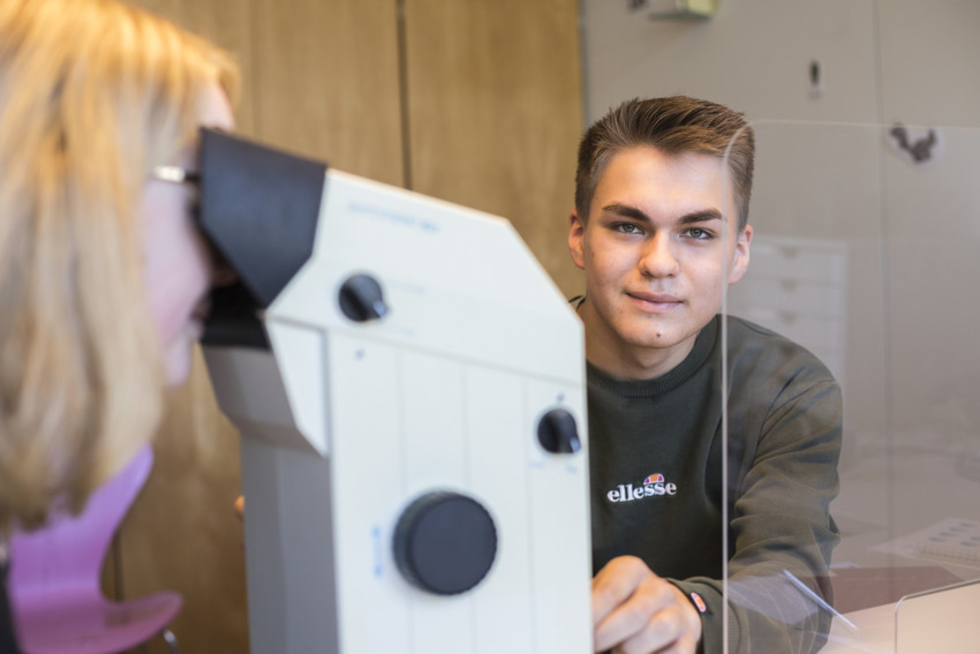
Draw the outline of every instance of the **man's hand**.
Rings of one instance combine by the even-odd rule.
[[[592,598],[595,652],[601,652],[612,649],[615,654],[694,654],[700,641],[702,629],[699,613],[679,588],[659,577],[638,557],[622,556],[612,560],[594,577],[592,585]]]

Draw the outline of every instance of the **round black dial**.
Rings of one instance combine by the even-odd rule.
[[[398,569],[409,582],[418,588],[439,595],[455,595],[473,588],[486,576],[493,564],[497,549],[497,533],[493,519],[485,507],[474,499],[454,492],[440,491],[425,494],[413,501],[404,511],[397,524],[394,537],[394,555]]]
[[[342,313],[351,320],[358,322],[364,322],[382,318],[388,311],[381,286],[375,278],[366,274],[358,274],[350,277],[344,282],[339,291],[339,303]]]
[[[577,425],[574,417],[568,410],[557,408],[546,413],[540,420],[538,424],[537,434],[539,442],[546,451],[557,454],[564,453],[575,453],[582,447],[577,431]]]

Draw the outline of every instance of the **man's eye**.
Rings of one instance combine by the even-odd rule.
[[[631,223],[618,223],[613,226],[613,229],[622,233],[629,234],[637,234],[641,231],[638,225]]]
[[[692,228],[687,231],[688,236],[697,240],[706,240],[711,239],[713,235],[709,232],[703,229],[699,228]]]

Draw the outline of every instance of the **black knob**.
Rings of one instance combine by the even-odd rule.
[[[444,491],[425,494],[412,502],[399,519],[394,534],[394,555],[397,566],[407,581],[418,588],[439,595],[455,595],[470,589],[479,583],[489,571],[495,558],[497,546],[497,536],[494,522],[488,511],[476,500],[458,493]]]
[[[581,443],[577,431],[577,425],[574,417],[568,410],[557,408],[546,413],[539,421],[537,432],[539,442],[544,449],[552,453],[574,453],[580,451]]]
[[[339,303],[341,311],[350,319],[357,322],[364,322],[380,318],[387,314],[388,308],[384,300],[382,289],[378,281],[368,274],[358,274],[350,277],[341,286],[339,294]]]

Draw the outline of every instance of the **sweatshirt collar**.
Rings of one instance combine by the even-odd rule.
[[[714,348],[718,333],[719,316],[716,315],[698,334],[693,349],[683,361],[670,371],[659,377],[647,380],[624,380],[613,377],[587,361],[587,378],[588,384],[622,397],[633,398],[651,397],[672,390],[690,378],[707,360]]]

